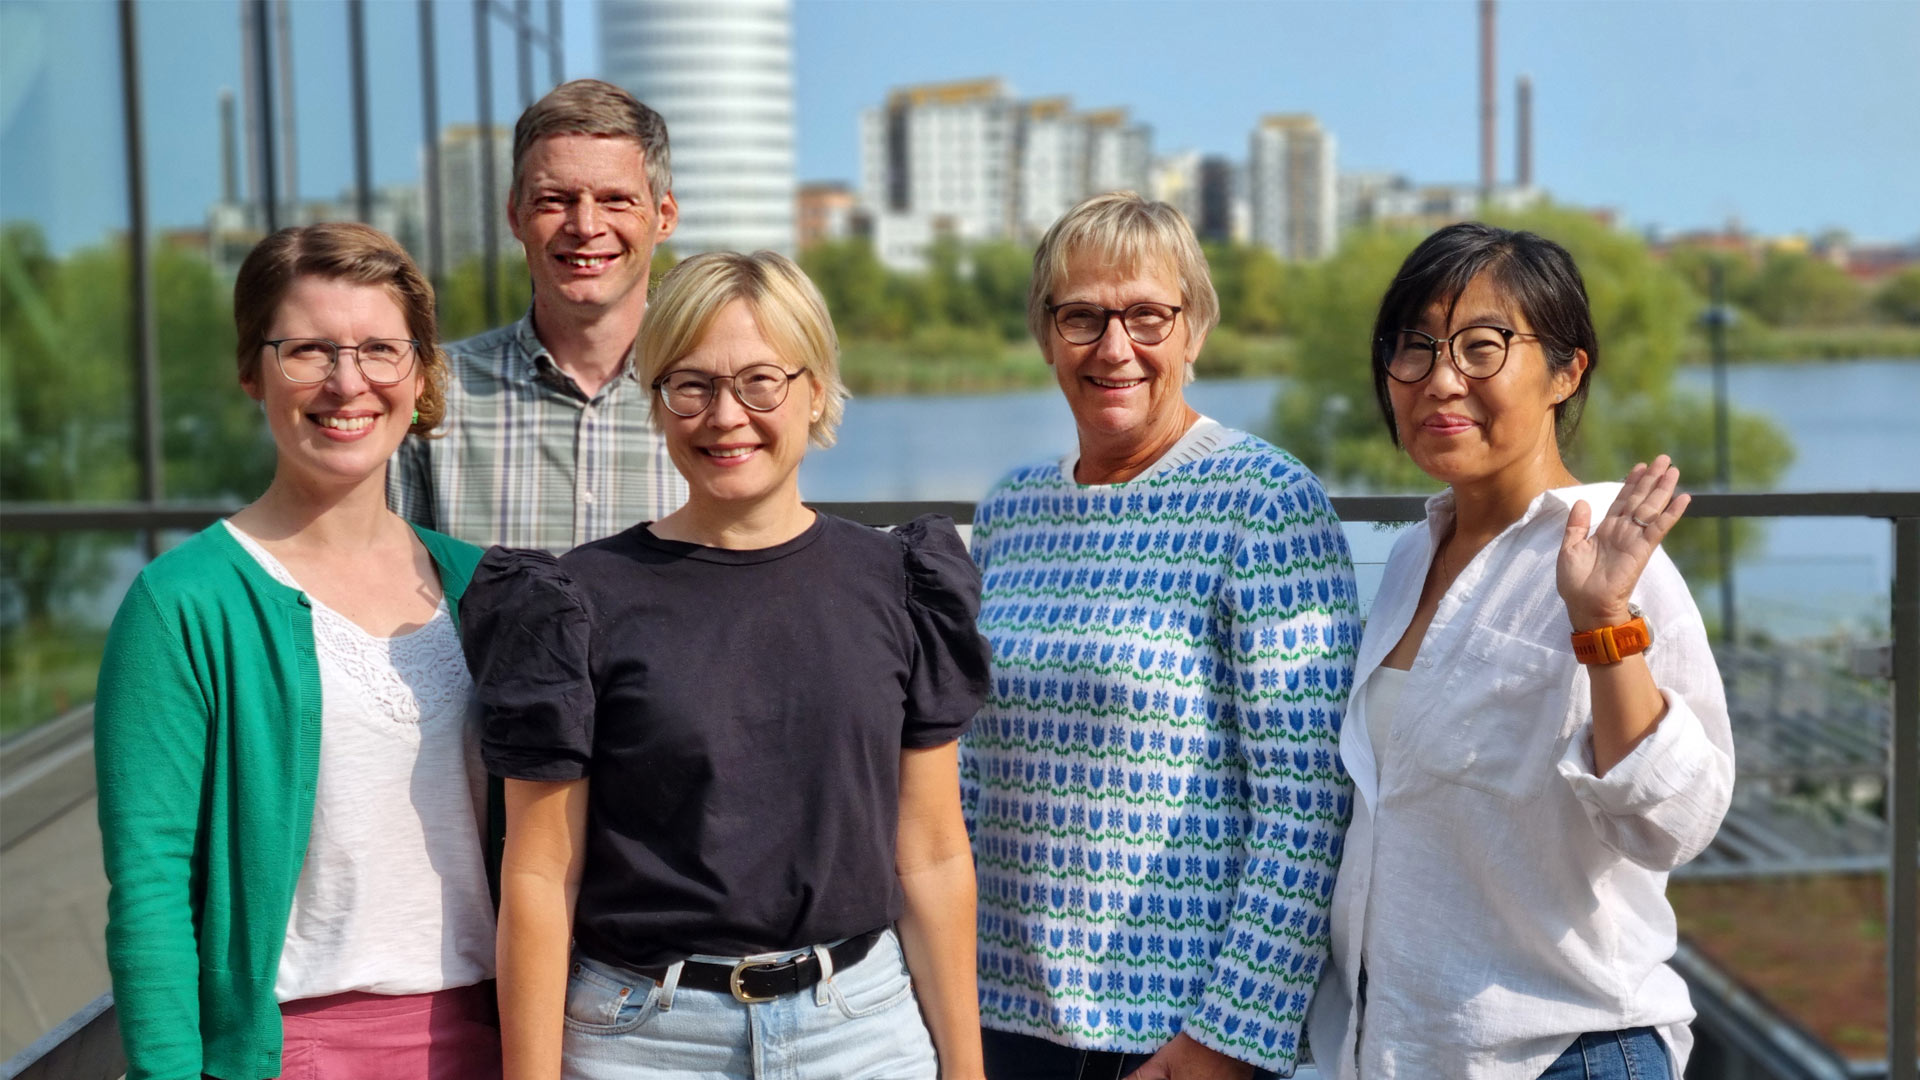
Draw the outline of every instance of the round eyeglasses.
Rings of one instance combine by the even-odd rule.
[[[1440,352],[1447,351],[1450,362],[1461,375],[1478,381],[1491,378],[1502,370],[1509,354],[1511,341],[1518,338],[1537,340],[1537,336],[1494,325],[1477,325],[1463,328],[1446,338],[1438,338],[1415,329],[1401,329],[1394,334],[1380,339],[1379,345],[1386,354],[1385,371],[1391,378],[1404,383],[1417,383],[1428,377]]]
[[[419,342],[408,339],[369,338],[356,345],[343,345],[325,338],[284,338],[266,340],[262,343],[275,349],[277,363],[284,377],[294,383],[313,384],[326,381],[334,372],[341,352],[352,351],[359,374],[371,385],[391,385],[404,380],[412,371]]]
[[[698,416],[711,406],[717,393],[717,384],[723,380],[728,382],[732,393],[742,406],[752,411],[769,412],[779,407],[788,395],[791,385],[804,371],[788,372],[773,363],[747,366],[731,375],[714,375],[685,369],[669,372],[653,384],[664,406],[675,415],[689,418]]]
[[[1118,317],[1128,337],[1137,344],[1152,345],[1161,343],[1170,335],[1177,316],[1183,309],[1178,306],[1147,302],[1133,304],[1123,309],[1110,309],[1083,301],[1047,305],[1056,330],[1064,341],[1076,345],[1090,345],[1100,340],[1112,319]]]

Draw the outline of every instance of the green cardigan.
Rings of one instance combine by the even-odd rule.
[[[197,1080],[204,1073],[227,1080],[257,1080],[281,1073],[282,1027],[274,987],[293,899],[311,830],[321,736],[321,689],[310,605],[303,593],[278,583],[218,522],[150,563],[134,581],[113,622],[102,659],[95,709],[95,751],[104,857],[110,890],[107,950],[131,1080]],[[415,529],[435,564],[453,617],[482,550],[435,532]]]

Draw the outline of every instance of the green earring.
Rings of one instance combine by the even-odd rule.
[[[412,418],[411,420],[412,424],[417,425],[420,419],[420,412],[416,409],[412,411]]]

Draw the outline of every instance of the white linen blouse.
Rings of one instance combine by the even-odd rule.
[[[1668,1045],[1679,1076],[1691,1048],[1692,1009],[1684,982],[1666,963],[1676,947],[1675,919],[1664,893],[1668,872],[1705,849],[1728,808],[1735,770],[1724,691],[1697,606],[1665,551],[1656,550],[1632,595],[1655,634],[1646,658],[1668,707],[1655,729],[1603,778],[1593,774],[1589,675],[1571,654],[1570,622],[1554,580],[1568,512],[1584,499],[1598,524],[1622,485],[1610,482],[1548,491],[1472,559],[1440,601],[1399,700],[1383,761],[1376,761],[1365,712],[1369,679],[1410,625],[1433,555],[1455,512],[1450,490],[1428,501],[1426,518],[1395,543],[1362,643],[1339,749],[1358,793],[1332,903],[1332,951],[1307,1022],[1318,1068],[1329,1078],[1435,1077],[1534,1080],[1580,1033],[1652,1026]]]

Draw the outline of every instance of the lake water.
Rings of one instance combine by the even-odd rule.
[[[801,472],[805,496],[822,501],[976,499],[1008,469],[1063,453],[1075,440],[1071,416],[1056,389],[986,395],[880,397],[850,401],[836,448],[810,452]],[[1781,491],[1920,490],[1920,360],[1865,360],[1844,362],[1736,366],[1729,373],[1729,395],[1736,408],[1770,416],[1792,435],[1796,458],[1774,488]],[[1843,626],[1885,626],[1891,569],[1891,527],[1885,523],[1854,519],[1782,519],[1768,522],[1764,546],[1741,563],[1734,582],[1743,626],[1767,626],[1777,635],[1822,634]],[[1233,427],[1261,432],[1285,377],[1237,380],[1200,380],[1187,388],[1188,399],[1197,409]],[[1392,535],[1367,524],[1348,528],[1364,590],[1369,596]],[[1680,374],[1680,385],[1704,394],[1712,390],[1709,370],[1689,367]],[[1717,590],[1701,594],[1702,608],[1717,611]],[[1711,475],[1711,463],[1698,463],[1689,472],[1697,480]]]

